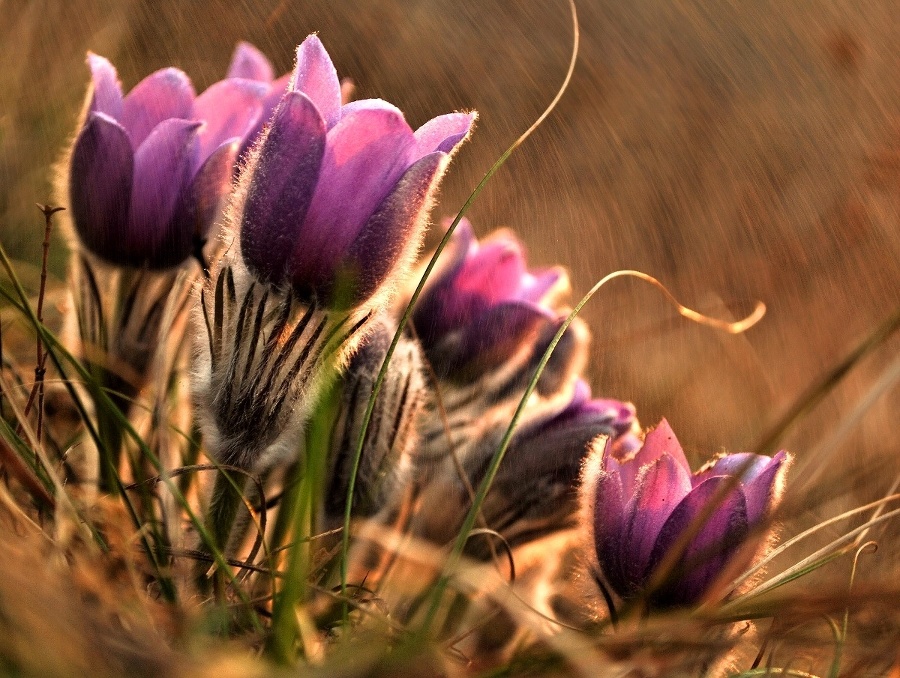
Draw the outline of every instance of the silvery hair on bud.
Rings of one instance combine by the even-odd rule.
[[[353,515],[367,517],[378,515],[388,517],[401,499],[411,473],[411,456],[418,442],[416,422],[422,410],[426,389],[422,371],[422,351],[417,341],[406,331],[400,338],[377,396],[364,439],[353,496]],[[351,473],[364,418],[375,383],[396,330],[395,326],[383,315],[373,321],[374,331],[364,340],[343,377],[340,409],[333,433],[328,490],[325,498],[326,518],[330,528],[341,523],[344,514]]]

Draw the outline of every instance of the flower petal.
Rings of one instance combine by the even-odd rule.
[[[170,235],[174,240],[167,245],[167,253],[160,253],[160,258],[169,252],[173,261],[168,265],[175,265],[193,253],[194,246],[204,242],[207,238],[209,230],[221,213],[221,204],[231,184],[234,166],[239,148],[239,138],[234,138],[224,143],[205,160],[193,178],[187,191],[182,191],[182,196],[173,219],[174,225]]]
[[[730,557],[748,534],[747,508],[744,495],[738,488],[729,493],[700,528],[699,533],[691,539],[683,554],[678,560],[679,568],[662,588],[653,594],[654,601],[662,605],[687,605],[699,601],[725,566]],[[662,561],[668,551],[675,546],[682,534],[698,519],[709,504],[731,482],[728,477],[717,476],[710,478],[693,489],[681,502],[669,517],[659,534],[651,556],[646,576],[650,577],[652,572]]]
[[[741,473],[741,482],[745,484],[750,482],[768,467],[772,459],[768,456],[745,453],[732,453],[717,458],[694,475],[693,482],[695,487],[710,477],[717,476],[731,476]]]
[[[85,125],[75,141],[70,165],[69,188],[72,216],[79,237],[89,250],[114,263],[128,263],[121,259],[118,248],[127,219],[134,171],[134,161],[131,143],[125,130],[113,119],[102,113],[90,113]]]
[[[468,136],[477,117],[477,113],[472,112],[468,113],[452,113],[440,116],[431,120],[423,125],[415,132],[416,146],[413,152],[413,158],[435,151],[441,151],[451,155],[458,145]]]
[[[413,313],[413,322],[420,340],[425,347],[433,346],[448,332],[454,328],[444,313],[444,299],[447,294],[452,294],[452,281],[457,274],[470,250],[475,243],[475,236],[469,221],[463,218],[459,223],[439,259],[420,296]],[[446,229],[451,224],[448,220],[444,225]]]
[[[441,359],[441,370],[458,371],[459,377],[472,378],[476,372],[499,363],[536,339],[553,319],[546,309],[536,305],[513,301],[499,303],[486,310],[461,328],[458,332],[448,336],[453,342],[441,342],[438,346],[441,354],[447,349],[447,356]],[[428,351],[429,356],[440,353]]]
[[[647,433],[643,446],[637,454],[638,461],[642,465],[648,463],[664,454],[668,454],[684,468],[686,472],[690,474],[690,467],[685,457],[681,446],[670,426],[664,417],[656,428]]]
[[[326,122],[327,128],[331,128],[341,119],[341,95],[340,84],[336,70],[322,43],[316,35],[309,35],[297,49],[297,62],[294,70],[291,89],[305,93],[313,102]]]
[[[117,121],[121,119],[123,112],[123,96],[116,69],[107,59],[88,51],[87,62],[91,71],[93,89],[91,102],[87,111],[103,113]]]
[[[599,565],[613,589],[622,596],[629,588],[622,566],[623,558],[623,543],[621,537],[625,519],[625,509],[627,499],[624,495],[619,472],[619,464],[610,454],[610,443],[608,439],[598,439],[592,445],[592,450],[585,463],[583,481],[590,512],[589,518],[593,532],[595,551]]]
[[[241,250],[246,263],[265,281],[281,284],[287,272],[287,261],[296,242],[299,229],[306,215],[315,190],[326,142],[325,125],[314,104],[303,93],[289,92],[284,97],[261,144],[255,166],[244,173],[248,186],[241,224]]]
[[[262,100],[268,91],[268,85],[250,80],[234,78],[220,81],[212,85],[199,96],[194,103],[194,118],[206,122],[198,135],[200,146],[199,158],[201,162],[207,158],[228,139],[238,137],[242,140],[257,124],[262,113]]]
[[[189,79],[185,73],[175,68],[164,68],[144,78],[124,99],[121,123],[128,132],[132,142],[132,147],[137,150],[155,127],[165,120],[174,118],[192,119],[194,91]]]
[[[274,79],[274,73],[272,65],[262,52],[253,45],[244,41],[240,41],[235,48],[227,74],[227,78],[241,78],[269,83]]]
[[[525,257],[522,245],[515,239],[502,232],[497,232],[483,242],[475,255],[467,258],[453,282],[454,293],[445,300],[444,312],[458,324],[464,323],[491,306],[506,300],[517,300],[522,277],[526,272]]]
[[[781,451],[769,460],[767,465],[752,480],[745,482],[743,487],[747,505],[747,518],[750,525],[754,526],[760,523],[777,502],[783,491],[783,479],[789,463],[789,457],[785,451]]]
[[[134,183],[132,192],[127,230],[123,235],[126,247],[134,261],[158,265],[155,261],[158,256],[167,257],[163,252],[167,245],[181,239],[181,235],[171,233],[173,217],[177,206],[189,184],[197,150],[196,134],[201,123],[189,120],[169,119],[159,124],[135,153]]]
[[[313,286],[323,285],[329,281],[351,244],[408,168],[405,159],[413,140],[411,131],[398,109],[370,111],[358,111],[342,118],[338,124],[327,133],[327,143],[314,196],[296,239],[291,257],[294,280],[304,278]]]
[[[626,510],[628,516],[623,541],[628,554],[625,570],[629,580],[637,586],[643,585],[653,549],[662,528],[673,511],[691,490],[690,475],[670,454],[664,453],[651,463],[641,468],[637,476],[635,493]]]
[[[410,167],[367,222],[347,251],[344,265],[355,274],[354,294],[352,300],[353,305],[361,303],[375,293],[388,278],[397,266],[410,259],[421,243],[427,214],[431,206],[431,198],[447,164],[447,156],[443,153],[432,153],[422,158]]]
[[[291,74],[288,73],[272,83],[262,101],[262,109],[255,125],[249,130],[241,147],[240,156],[245,156],[248,151],[259,138],[266,125],[270,122],[277,107],[287,90],[290,82]]]

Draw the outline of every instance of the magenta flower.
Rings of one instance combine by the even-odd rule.
[[[221,199],[230,187],[232,170],[239,147],[261,115],[264,87],[246,79],[229,79],[216,83],[196,98],[190,80],[182,71],[169,67],[149,75],[124,98],[115,68],[104,58],[90,53],[87,60],[92,74],[93,87],[84,122],[73,147],[69,170],[69,196],[76,233],[84,246],[94,254],[115,265],[160,269],[176,266],[196,251],[217,215]]]
[[[432,275],[414,310],[413,323],[431,362],[447,373],[472,374],[493,366],[513,355],[524,346],[540,344],[545,348],[563,320],[551,307],[552,299],[569,286],[564,270],[556,268],[531,273],[527,268],[523,246],[508,230],[497,231],[482,242],[478,242],[468,221],[464,219],[460,223],[442,257],[446,263]]]
[[[398,109],[383,100],[365,100],[342,105],[340,83],[333,65],[317,36],[311,35],[299,46],[292,79],[251,159],[243,180],[243,202],[238,208],[242,259],[258,279],[276,286],[290,285],[302,299],[346,307],[358,306],[384,288],[399,271],[407,267],[420,243],[423,221],[450,155],[469,133],[475,113],[454,113],[437,117],[413,132]]]
[[[655,590],[646,592],[650,603],[660,607],[690,605],[700,601],[723,571],[735,559],[752,559],[753,532],[762,527],[780,498],[789,457],[783,450],[771,458],[747,453],[722,456],[697,473],[692,474],[680,445],[667,422],[663,421],[647,435],[643,447],[631,456],[617,457],[610,445],[596,447],[586,466],[583,490],[599,566],[609,586],[621,597],[628,598],[643,593],[664,557],[713,500],[733,485],[688,543],[668,577]],[[733,478],[736,473],[742,474],[736,483]]]

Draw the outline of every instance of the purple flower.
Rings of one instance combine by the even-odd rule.
[[[523,348],[541,344],[541,354],[564,319],[552,307],[553,299],[569,287],[567,276],[561,268],[532,272],[527,269],[523,247],[510,231],[497,231],[482,242],[478,242],[468,221],[464,219],[460,222],[443,256],[445,263],[431,277],[414,310],[413,323],[431,362],[449,374],[455,372],[463,378],[500,363]]]
[[[628,598],[644,592],[659,565],[688,529],[694,529],[711,502],[724,495],[688,543],[669,574],[657,589],[647,592],[650,603],[660,607],[690,605],[699,602],[728,566],[743,565],[752,557],[758,534],[780,497],[790,456],[783,450],[771,458],[747,453],[724,455],[693,475],[680,445],[667,422],[663,421],[647,435],[643,447],[630,456],[617,457],[610,445],[596,447],[585,467],[583,496],[592,530],[598,563],[609,586],[621,597]],[[735,482],[734,475],[739,473],[741,478]]]
[[[255,125],[261,113],[264,87],[247,79],[229,79],[216,83],[196,98],[190,80],[182,71],[169,67],[149,75],[124,98],[115,68],[104,57],[88,54],[93,86],[83,125],[73,147],[69,170],[69,194],[75,229],[82,244],[94,254],[115,265],[159,269],[177,266],[194,252],[218,214],[220,200],[230,187],[232,170],[240,144]]]
[[[342,105],[340,84],[334,66],[315,34],[300,45],[290,87],[280,100],[263,138],[258,143],[242,179],[242,202],[236,208],[243,259],[257,279],[276,286],[290,285],[301,298],[333,306],[356,307],[372,297],[409,265],[422,237],[422,223],[450,155],[470,131],[475,113],[456,113],[440,116],[413,132],[398,109],[383,100],[365,100]]]

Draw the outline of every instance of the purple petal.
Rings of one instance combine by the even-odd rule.
[[[624,594],[629,587],[622,570],[622,532],[626,499],[623,495],[622,487],[618,472],[618,463],[609,456],[609,441],[601,448],[595,443],[585,466],[584,483],[594,483],[594,487],[586,486],[587,495],[591,512],[589,518],[592,522],[594,534],[594,544],[598,562],[611,586],[620,594]]]
[[[661,529],[678,504],[691,491],[690,476],[674,458],[665,453],[650,464],[641,468],[637,476],[635,493],[626,510],[628,515],[626,531],[623,535],[623,548],[627,550],[628,556],[625,569],[629,579],[637,585],[643,582],[650,558]]]
[[[173,261],[165,265],[175,265],[191,254],[195,243],[201,243],[207,239],[209,229],[221,213],[221,204],[231,184],[233,169],[239,148],[239,138],[234,138],[217,148],[203,163],[192,180],[188,190],[182,192],[182,198],[177,208],[170,234],[171,239],[166,248]]]
[[[306,94],[314,102],[330,130],[341,118],[341,98],[340,83],[334,65],[317,35],[309,35],[297,49],[297,60],[292,81],[292,89]]]
[[[272,83],[262,101],[262,108],[258,120],[248,132],[242,145],[240,155],[243,156],[253,145],[257,141],[266,125],[271,120],[275,110],[286,92],[292,75],[288,73]]]
[[[490,306],[502,301],[518,299],[522,278],[526,273],[524,252],[520,242],[500,231],[483,242],[475,255],[467,258],[453,283],[455,294],[445,300],[445,311],[450,317],[458,317],[460,323]]]
[[[537,303],[543,300],[551,290],[561,285],[568,286],[568,277],[564,269],[560,268],[554,268],[549,270],[541,272],[535,275],[528,273],[522,276],[520,283],[520,290],[518,294],[519,298]]]
[[[664,454],[669,454],[674,459],[690,474],[690,467],[685,457],[681,446],[666,419],[664,417],[657,427],[647,433],[642,449],[638,453],[641,464],[647,463],[651,460],[659,457]]]
[[[292,270],[315,286],[328,286],[339,262],[346,256],[348,248],[407,169],[405,157],[414,138],[400,111],[394,110],[358,111],[345,117],[327,133],[327,143],[315,192],[291,254]]]
[[[87,62],[91,71],[93,88],[92,99],[87,111],[103,113],[117,121],[121,119],[123,112],[123,96],[116,69],[107,59],[88,51]]]
[[[415,132],[416,146],[413,152],[415,157],[435,151],[441,151],[451,154],[460,143],[464,140],[471,130],[477,114],[473,113],[453,113],[440,116],[426,123]]]
[[[746,502],[742,492],[738,489],[730,492],[701,527],[699,533],[691,539],[677,565],[681,569],[664,587],[655,593],[654,598],[664,605],[685,605],[697,602],[721,572],[730,557],[747,535],[748,529]],[[659,534],[646,574],[648,578],[670,549],[674,547],[685,530],[697,527],[694,523],[709,504],[730,483],[728,478],[719,476],[710,478],[692,490],[671,514]]]
[[[760,523],[774,506],[778,500],[783,489],[783,477],[788,465],[788,460],[786,452],[780,450],[753,479],[745,483],[743,488],[747,505],[747,518],[750,525],[754,526]]]
[[[693,478],[693,483],[695,487],[710,477],[717,476],[731,476],[741,473],[741,483],[749,483],[762,472],[769,464],[771,457],[749,453],[734,453],[719,457],[699,471]]]
[[[132,142],[132,147],[137,150],[155,127],[165,120],[174,118],[191,119],[193,114],[194,91],[190,81],[186,74],[176,68],[164,68],[146,77],[124,98],[123,111],[120,121],[128,132]]]
[[[215,83],[202,93],[194,102],[194,117],[207,123],[199,132],[200,150],[199,156],[201,161],[207,158],[227,140],[236,137],[242,140],[257,124],[262,113],[262,100],[268,90],[268,86],[251,80],[232,78]]]
[[[169,119],[159,124],[135,153],[134,183],[131,198],[127,231],[123,235],[123,239],[134,260],[152,262],[158,256],[164,256],[161,251],[169,241],[179,239],[170,232],[175,211],[182,197],[182,193],[189,185],[197,151],[196,135],[201,123],[189,120]]]
[[[418,248],[424,233],[424,222],[431,205],[431,199],[448,161],[446,154],[438,152],[426,155],[410,167],[365,225],[347,251],[345,266],[355,274],[354,294],[351,301],[353,305],[359,304],[371,296],[384,282],[398,263],[409,258],[410,254]]]
[[[354,114],[363,111],[396,111],[397,109],[394,105],[382,99],[364,99],[351,102],[342,106],[341,113],[342,118],[347,116],[352,113]]]
[[[241,247],[244,260],[262,279],[278,284],[282,283],[287,272],[287,262],[296,243],[300,226],[306,216],[318,179],[326,141],[325,125],[314,104],[302,93],[290,92],[285,94],[263,139],[257,162],[247,173],[248,188],[241,225]]]
[[[116,121],[102,113],[90,113],[74,145],[70,166],[69,186],[72,215],[79,237],[89,250],[114,263],[128,263],[120,260],[118,247],[127,220],[134,169],[133,151],[127,133]]]
[[[272,65],[262,52],[248,42],[240,41],[235,48],[227,74],[227,78],[241,78],[269,83],[274,79],[274,73]]]

